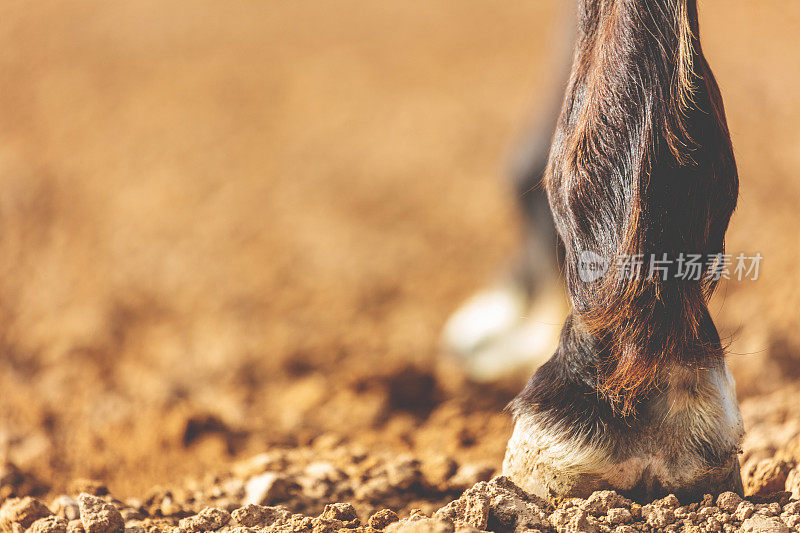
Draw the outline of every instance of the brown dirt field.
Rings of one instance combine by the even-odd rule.
[[[40,493],[63,494],[75,478],[99,479],[119,498],[142,497],[156,484],[178,485],[229,469],[234,462],[271,449],[300,454],[324,443],[381,456],[452,457],[460,464],[498,466],[511,424],[501,410],[522,382],[477,387],[439,363],[438,334],[450,311],[501,267],[518,239],[517,214],[501,173],[507,152],[546,93],[559,29],[557,1],[447,2],[276,0],[271,2],[143,1],[7,1],[0,5],[0,433],[0,457],[41,482]],[[797,97],[800,4],[783,0],[707,0],[701,3],[704,45],[725,97],[742,180],[740,206],[728,234],[729,251],[760,252],[765,256],[759,281],[723,284],[713,314],[727,340],[748,427],[745,470],[774,455],[799,460],[796,382],[800,379],[800,241],[800,101]],[[429,498],[439,506],[462,487],[457,483]],[[393,501],[397,511],[408,511],[411,501]],[[301,511],[326,503],[323,494]]]

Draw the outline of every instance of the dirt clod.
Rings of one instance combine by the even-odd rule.
[[[717,501],[717,507],[727,512],[731,513],[735,512],[737,508],[742,501],[742,498],[738,495],[732,492],[724,492],[718,496]]]
[[[49,517],[41,518],[34,522],[29,529],[29,533],[66,533],[67,529],[68,521],[62,517],[50,516]]]
[[[288,509],[281,507],[269,507],[253,504],[248,504],[235,510],[231,514],[235,522],[242,526],[247,527],[268,526],[275,523],[284,523],[291,515]]]
[[[607,510],[608,520],[609,524],[613,525],[617,525],[624,524],[631,522],[633,518],[629,510],[624,508],[615,508]]]
[[[399,519],[398,515],[393,511],[389,509],[383,509],[370,516],[368,523],[369,527],[378,530],[384,530],[388,525],[398,521]]]
[[[29,527],[37,520],[51,515],[51,511],[43,504],[39,501],[31,497],[24,497],[22,498],[11,498],[5,501],[0,509],[0,532],[10,532],[15,531],[14,527],[21,527],[23,530]]]
[[[743,522],[742,527],[742,531],[745,533],[789,533],[789,527],[780,520],[776,518],[766,517],[759,515],[755,515]]]
[[[124,523],[121,515],[117,507],[95,496],[85,493],[81,493],[78,498],[78,502],[80,511],[80,520],[86,533],[120,533],[124,531]]]
[[[752,502],[746,501],[742,501],[737,507],[734,516],[738,521],[743,521],[750,517],[755,511],[755,506]]]
[[[452,523],[456,527],[474,527],[480,529],[485,530],[488,522],[490,509],[490,501],[487,495],[482,492],[483,487],[475,487],[466,491],[462,497],[452,502],[434,514],[434,518]]]
[[[647,524],[651,527],[658,528],[663,528],[675,522],[675,515],[673,510],[669,508],[658,506],[653,504],[643,506],[642,511],[642,515],[645,519]],[[698,518],[703,518],[699,513],[698,514]]]
[[[424,509],[412,508],[410,499],[395,499],[405,517],[390,507],[376,508],[371,500],[360,500],[351,492],[355,482],[381,480],[392,490],[388,472],[394,468],[393,480],[405,485],[410,477],[414,479],[405,492],[411,495],[418,491],[430,498],[436,494],[432,486],[421,482],[418,466],[425,461],[408,457],[393,457],[366,459],[360,454],[329,456],[315,447],[314,453],[285,456],[286,464],[280,478],[292,486],[284,506],[265,506],[246,502],[245,482],[232,471],[170,489],[160,488],[144,501],[128,500],[124,503],[109,494],[101,498],[84,493],[78,497],[80,520],[69,520],[64,516],[73,512],[71,498],[62,495],[54,500],[53,513],[33,498],[9,499],[0,510],[0,516],[17,516],[1,532],[24,531],[24,523],[35,533],[121,533],[123,524],[125,533],[197,533],[205,531],[284,533],[363,533],[382,531],[389,533],[476,533],[482,531],[505,533],[543,532],[624,533],[656,531],[673,532],[790,532],[800,527],[800,501],[766,497],[746,500],[731,492],[705,496],[699,501],[681,504],[673,494],[642,506],[611,490],[598,491],[585,498],[571,498],[554,505],[529,494],[503,476],[475,483],[458,496],[456,486],[445,483],[438,504],[417,500]],[[308,464],[329,463],[338,473],[328,481],[329,494],[295,481],[308,475]],[[177,508],[183,509],[180,514],[166,515],[161,512],[167,500]],[[329,498],[354,498],[352,502],[317,503]],[[303,455],[311,462],[294,465]],[[365,525],[361,524],[360,516],[370,516]],[[333,472],[327,467],[319,471]]]
[[[344,525],[344,527],[351,528],[357,527],[360,523],[357,511],[350,503],[335,503],[333,504],[326,505],[321,517],[321,518],[341,521]]]
[[[599,530],[599,525],[596,519],[584,511],[577,509],[570,519],[564,531],[568,533],[597,533]]]
[[[203,531],[213,531],[220,528],[228,523],[232,517],[227,511],[211,507],[207,507],[197,514],[197,515],[180,520],[179,525],[181,533],[197,533]]]
[[[434,518],[451,522],[456,528],[472,527],[479,529],[497,529],[505,531],[521,531],[550,528],[547,516],[540,506],[543,502],[533,499],[522,490],[504,477],[499,477],[487,482],[479,482],[463,493],[461,497],[442,508],[434,514]]]
[[[632,502],[614,491],[605,490],[595,492],[583,503],[582,508],[593,516],[600,516],[608,513],[611,508],[623,508],[630,509]]]

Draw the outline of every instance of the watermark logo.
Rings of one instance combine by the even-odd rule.
[[[758,280],[763,256],[759,252],[753,255],[737,254],[680,254],[671,257],[666,254],[644,254],[620,255],[615,258],[613,265],[613,275],[618,279],[675,279],[699,281],[704,280]],[[598,280],[605,276],[612,267],[611,260],[591,251],[582,251],[578,258],[578,274],[583,282],[590,283]]]
[[[596,281],[603,277],[609,269],[609,260],[592,251],[581,251],[579,258],[578,271],[580,279],[584,282],[588,283]]]

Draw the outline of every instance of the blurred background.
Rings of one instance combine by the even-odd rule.
[[[505,1],[287,0],[213,2],[204,0],[3,1],[0,5],[0,455],[58,488],[76,476],[103,478],[119,496],[200,472],[270,446],[299,446],[329,432],[361,444],[403,449],[433,449],[500,462],[510,423],[501,409],[528,376],[503,384],[471,385],[440,365],[439,335],[449,313],[504,266],[519,240],[519,213],[503,171],[512,145],[544,105],[560,61],[560,0]],[[704,48],[724,94],[741,176],[741,202],[729,231],[728,250],[764,255],[759,281],[723,284],[714,302],[714,317],[727,340],[741,399],[777,390],[800,378],[800,238],[800,107],[797,90],[800,79],[800,3],[792,0],[705,0],[700,4]]]

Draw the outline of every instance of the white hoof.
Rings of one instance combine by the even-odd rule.
[[[541,291],[533,302],[528,301],[523,290],[507,286],[480,293],[474,297],[451,318],[444,329],[444,341],[447,350],[454,355],[468,377],[476,381],[494,381],[520,372],[525,373],[537,367],[548,359],[556,348],[562,324],[567,312],[565,296],[559,284],[546,291]]]
[[[481,346],[494,338],[511,330],[523,317],[527,310],[527,296],[523,290],[515,285],[510,284],[493,288],[480,292],[472,297],[459,309],[454,313],[445,325],[443,337],[446,348],[458,354],[465,354],[478,350]]]

